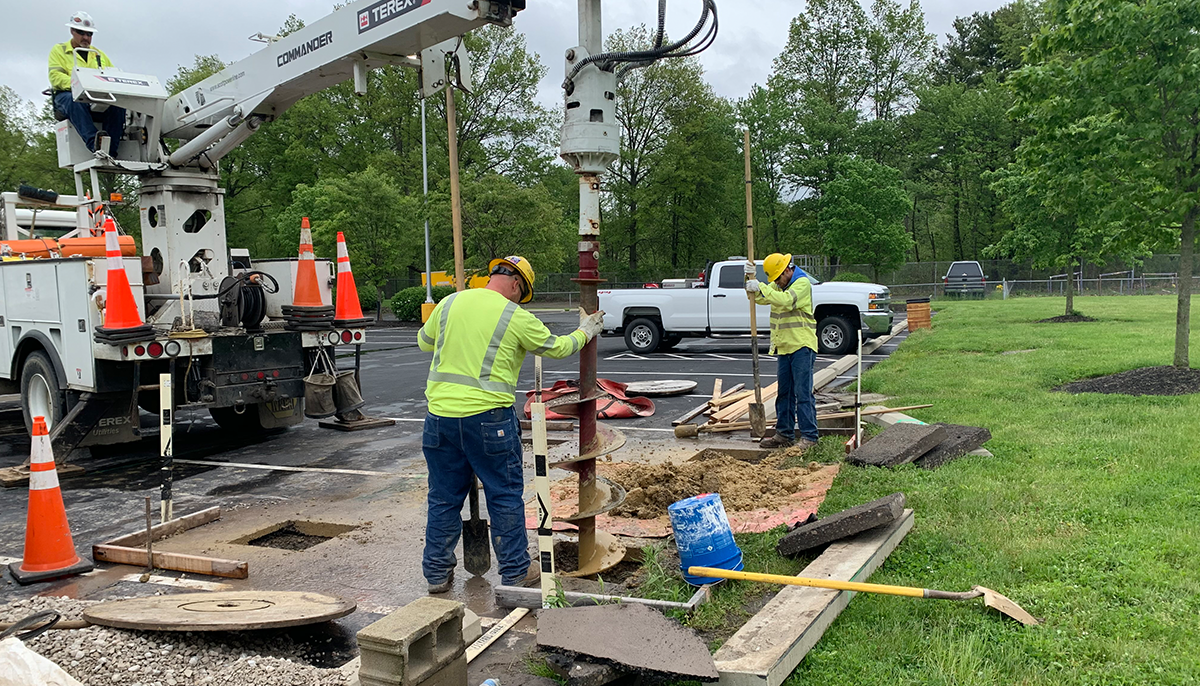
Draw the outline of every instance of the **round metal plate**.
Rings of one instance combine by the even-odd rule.
[[[332,596],[304,592],[255,591],[226,591],[209,593],[195,593],[157,596],[99,603],[85,610],[83,618],[94,624],[129,629],[164,631],[231,631],[291,627],[328,621],[351,614],[356,608],[356,602]]]
[[[656,380],[652,381],[641,381],[628,383],[625,390],[626,394],[630,396],[668,396],[679,395],[691,392],[697,387],[697,382],[686,380]]]

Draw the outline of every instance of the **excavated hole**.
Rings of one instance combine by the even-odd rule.
[[[295,551],[308,549],[357,528],[357,526],[300,520],[289,520],[263,528],[230,543]]]

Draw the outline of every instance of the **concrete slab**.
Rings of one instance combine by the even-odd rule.
[[[880,426],[887,427],[899,423],[927,424],[926,423],[901,412],[889,412],[879,414],[865,416],[864,421]],[[968,454],[980,457],[994,457],[993,453],[986,449],[981,447],[971,451]],[[881,406],[869,406],[864,409],[871,410],[886,409]]]
[[[779,554],[789,556],[880,526],[894,522],[904,513],[905,495],[898,492],[877,500],[844,510],[810,523],[801,525],[781,538],[776,548]]]
[[[714,657],[722,686],[780,686],[850,601],[855,593],[807,587],[786,586],[773,598],[718,650]],[[799,576],[858,581],[866,581],[898,545],[914,524],[913,510],[906,510],[900,520],[830,545],[826,551],[802,571]]]
[[[538,614],[538,645],[543,649],[575,655],[585,655],[599,661],[612,662],[632,671],[662,675],[675,679],[689,679],[709,682],[718,680],[718,673],[706,645],[694,632],[665,617],[658,611],[634,603],[574,608],[554,608],[543,610]]]
[[[847,462],[857,466],[869,466],[892,467],[912,462],[948,438],[945,430],[937,425],[901,423],[893,425],[848,455]]]
[[[942,423],[935,423],[946,431],[948,438],[914,461],[918,466],[928,469],[935,469],[974,450],[979,448],[992,437],[988,429],[980,427]]]

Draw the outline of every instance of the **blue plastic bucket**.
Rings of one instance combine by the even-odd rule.
[[[687,574],[687,569],[693,565],[739,571],[744,568],[742,554],[735,542],[728,519],[719,495],[714,493],[702,495],[682,500],[670,505],[668,511],[680,557],[681,571],[688,584],[697,586],[716,582],[713,578],[695,576]]]

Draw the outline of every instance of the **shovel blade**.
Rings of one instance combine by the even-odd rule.
[[[984,587],[976,586],[975,588],[983,593],[985,606],[995,609],[1001,613],[1027,626],[1036,626],[1042,623],[1007,597],[993,590]]]
[[[489,525],[486,520],[473,518],[463,521],[463,534],[464,568],[473,575],[481,576],[487,573],[491,566],[491,561],[489,535]]]
[[[751,403],[749,406],[749,417],[752,437],[763,437],[766,432],[766,423],[765,408],[763,404],[759,403]]]

